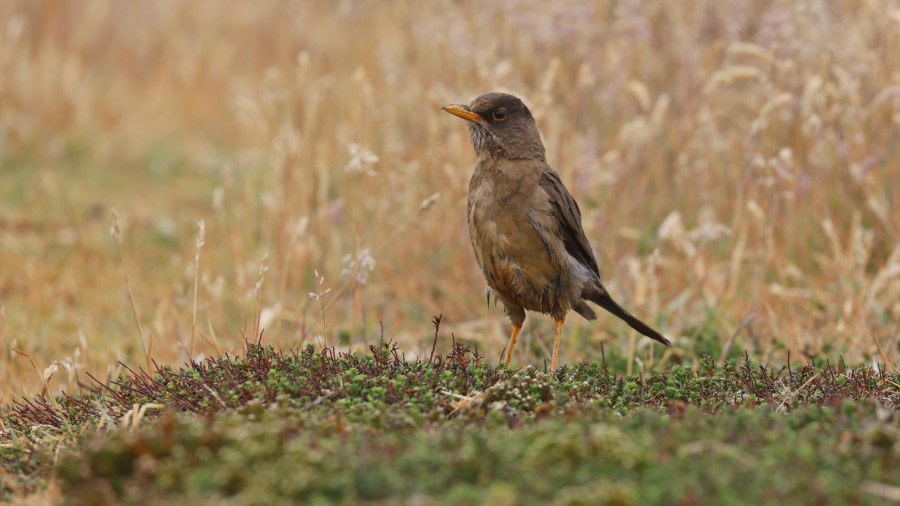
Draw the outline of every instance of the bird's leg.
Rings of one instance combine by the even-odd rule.
[[[561,335],[563,327],[565,321],[565,317],[562,318],[556,321],[556,328],[555,339],[553,347],[553,351],[551,365],[551,373],[555,373],[557,369],[558,362],[558,358],[559,350],[561,342]]]
[[[518,325],[514,325],[507,348],[506,356],[504,362],[505,366],[508,367],[510,362],[512,353],[515,346],[517,342],[518,338],[522,325],[520,324]]]

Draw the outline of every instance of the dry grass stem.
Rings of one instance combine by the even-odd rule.
[[[193,359],[194,353],[194,342],[196,331],[197,301],[198,301],[198,290],[200,275],[200,257],[202,249],[205,243],[205,221],[201,220],[198,224],[198,234],[196,240],[196,248],[194,276],[193,299],[192,311],[191,332],[188,357]]]
[[[149,369],[150,363],[151,350],[148,345],[140,319],[137,307],[128,274],[125,255],[122,245],[122,234],[119,225],[119,214],[114,208],[111,212],[112,224],[110,232],[116,243],[119,262],[130,305],[132,316],[140,339],[141,349],[146,367]]]

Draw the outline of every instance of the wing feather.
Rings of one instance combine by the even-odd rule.
[[[566,249],[568,253],[579,261],[598,277],[598,282],[600,275],[598,265],[588,240],[583,231],[580,210],[577,203],[559,178],[558,174],[549,167],[545,167],[539,181],[540,186],[548,195],[556,213],[556,221]]]

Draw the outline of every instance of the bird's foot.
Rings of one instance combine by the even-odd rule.
[[[556,321],[556,328],[551,365],[551,373],[555,375],[557,368],[558,364],[558,360],[559,350],[561,342],[561,335],[563,327],[565,321],[564,317]]]

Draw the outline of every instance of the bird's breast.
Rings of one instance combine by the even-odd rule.
[[[499,199],[488,190],[476,190],[469,194],[468,221],[471,241],[477,261],[489,286],[504,298],[529,309],[545,310],[555,298],[556,287],[565,273],[565,269],[551,253],[546,241],[530,218],[527,202],[514,199]]]

